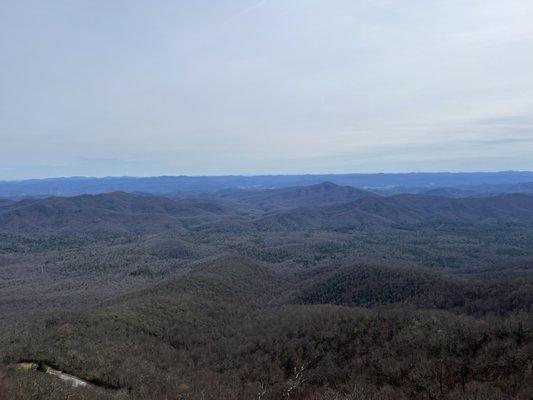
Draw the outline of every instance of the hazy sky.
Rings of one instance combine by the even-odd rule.
[[[533,169],[533,1],[529,0],[389,0],[190,0],[184,1],[142,0],[0,0],[0,179],[54,176],[90,175],[233,174],[285,173]]]

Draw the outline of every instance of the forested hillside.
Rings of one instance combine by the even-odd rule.
[[[94,195],[26,199],[0,202],[0,399],[310,399],[314,400],[405,399],[530,399],[533,395],[533,197],[525,194],[461,198],[410,194],[382,196],[359,189],[323,183],[311,186],[276,189],[233,189],[195,196],[176,198],[117,192]],[[49,366],[91,383],[83,388],[75,388],[44,370]],[[21,370],[20,362],[33,362],[37,369]]]

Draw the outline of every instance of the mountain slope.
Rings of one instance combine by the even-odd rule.
[[[480,399],[479,393],[505,393],[500,396],[484,397],[495,400],[530,398],[531,323],[517,315],[505,320],[493,316],[486,320],[430,308],[428,293],[435,289],[438,301],[444,296],[443,308],[461,308],[471,289],[443,276],[380,266],[355,266],[303,272],[298,280],[275,267],[259,264],[241,257],[225,256],[206,260],[187,274],[129,294],[84,312],[62,314],[57,312],[32,321],[16,335],[0,336],[0,356],[7,361],[40,360],[105,388],[112,388],[116,399],[169,399],[185,398],[193,400],[238,399],[372,399],[434,399],[434,388],[440,388],[445,399]],[[292,285],[308,285],[298,304],[283,302],[283,293],[291,293]],[[508,292],[519,310],[532,301]],[[294,395],[287,396],[297,373],[304,374]],[[364,304],[369,308],[350,307]]]
[[[508,312],[520,310],[528,312],[533,305],[533,286],[531,282],[498,280],[499,281],[483,281],[465,280],[454,278],[430,271],[413,268],[398,268],[380,265],[353,265],[339,268],[327,268],[302,275],[301,292],[296,295],[296,302],[306,304],[334,304],[338,305],[371,307],[387,305],[406,305],[422,308],[436,308],[459,311],[471,314],[483,314],[487,312],[504,314]]]
[[[99,195],[85,195],[69,198],[27,199],[0,207],[0,232],[35,234],[39,232],[50,233],[138,233],[171,231],[176,232],[198,231],[211,232],[239,232],[320,229],[330,230],[390,227],[394,225],[410,225],[436,223],[476,224],[485,222],[523,224],[533,223],[533,196],[518,194],[479,198],[452,198],[416,195],[400,195],[388,197],[380,197],[355,189],[326,183],[303,188],[296,188],[248,193],[244,198],[252,204],[236,203],[226,198],[187,198],[176,201],[164,197],[146,196],[117,192]],[[262,212],[259,208],[268,209]]]
[[[256,228],[261,230],[278,229],[348,229],[352,228],[388,226],[395,224],[448,223],[463,223],[468,224],[484,222],[511,223],[533,223],[533,196],[515,194],[485,198],[456,199],[432,196],[410,195],[401,195],[389,197],[365,197],[353,202],[323,207],[302,207],[291,210],[287,210],[272,212],[254,222]]]
[[[278,189],[252,190],[231,190],[220,193],[219,197],[230,199],[234,201],[251,204],[259,207],[265,210],[270,210],[278,208],[291,208],[307,206],[322,206],[345,203],[367,197],[377,197],[372,193],[349,186],[340,186],[330,182],[324,182],[316,185],[297,187],[293,187]]]
[[[224,217],[238,217],[243,209],[225,201],[198,199],[188,199],[176,201],[161,197],[135,195],[122,192],[115,192],[99,195],[85,195],[68,198],[54,197],[43,199],[27,199],[0,208],[0,231],[15,233],[26,233],[47,232],[54,233],[145,232],[170,230],[175,231],[183,231],[185,226],[191,227]]]

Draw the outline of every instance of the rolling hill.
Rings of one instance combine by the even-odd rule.
[[[11,345],[0,348],[3,361],[34,359],[67,371],[96,385],[103,392],[100,398],[123,399],[169,398],[212,399],[255,399],[262,393],[262,398],[272,400],[288,397],[301,400],[309,399],[348,398],[382,399],[385,392],[394,394],[385,398],[424,399],[437,386],[448,399],[475,398],[481,389],[503,394],[493,399],[502,400],[514,393],[522,400],[530,394],[528,360],[530,341],[529,324],[521,320],[475,319],[472,315],[481,314],[505,298],[510,312],[531,307],[532,296],[524,297],[515,288],[487,292],[484,298],[495,297],[485,309],[475,308],[478,283],[453,279],[440,274],[375,265],[358,265],[289,271],[241,257],[224,255],[199,262],[187,273],[127,294],[83,312],[54,314],[31,320],[20,334],[3,338]],[[3,389],[7,393],[27,392],[54,383],[34,382],[30,386],[21,374],[11,372]],[[304,379],[294,388],[296,373],[303,374]],[[502,365],[503,354],[513,354]]]
[[[400,268],[375,264],[373,265],[352,265],[339,268],[327,268],[309,273],[302,273],[300,277],[305,280],[301,292],[296,295],[296,301],[305,304],[333,304],[350,306],[376,307],[385,305],[408,306],[419,308],[435,308],[459,311],[469,314],[480,315],[488,312],[505,314],[512,310],[529,311],[533,304],[533,282],[525,283],[523,281],[509,282],[504,279],[497,281],[484,282],[461,279],[417,268]]]
[[[276,211],[265,215],[255,222],[256,227],[263,230],[267,229],[348,229],[352,228],[389,226],[393,224],[453,223],[472,224],[487,222],[528,224],[533,223],[533,196],[516,194],[481,198],[454,199],[443,197],[415,195],[400,195],[388,197],[364,197],[353,202],[323,207],[301,207],[286,211]]]
[[[162,197],[136,195],[123,192],[115,192],[99,195],[83,195],[69,198],[53,197],[42,199],[28,199],[8,204],[0,209],[0,231],[14,233],[35,233],[39,232],[58,233],[108,233],[184,231],[184,226],[193,226],[197,224],[203,224],[222,217],[233,217],[238,219],[243,207],[237,207],[222,200],[188,199],[176,201]]]
[[[400,195],[388,197],[381,197],[349,187],[343,187],[328,183],[307,187],[231,193],[222,198],[200,197],[175,200],[162,197],[139,195],[119,192],[97,195],[85,195],[68,198],[56,197],[8,202],[0,208],[0,231],[11,233],[34,233],[38,232],[59,233],[139,233],[172,231],[239,232],[318,229],[358,229],[371,226],[375,228],[414,224],[445,223],[475,224],[489,222],[496,223],[533,224],[533,196],[517,194],[477,198],[455,198],[419,195]]]

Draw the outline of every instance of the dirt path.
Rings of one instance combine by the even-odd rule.
[[[47,367],[45,373],[52,375],[68,383],[73,387],[94,387],[96,386],[82,379],[77,377],[49,367]],[[18,366],[20,369],[31,370],[37,370],[37,363],[31,362],[25,362],[23,363],[19,363]]]

